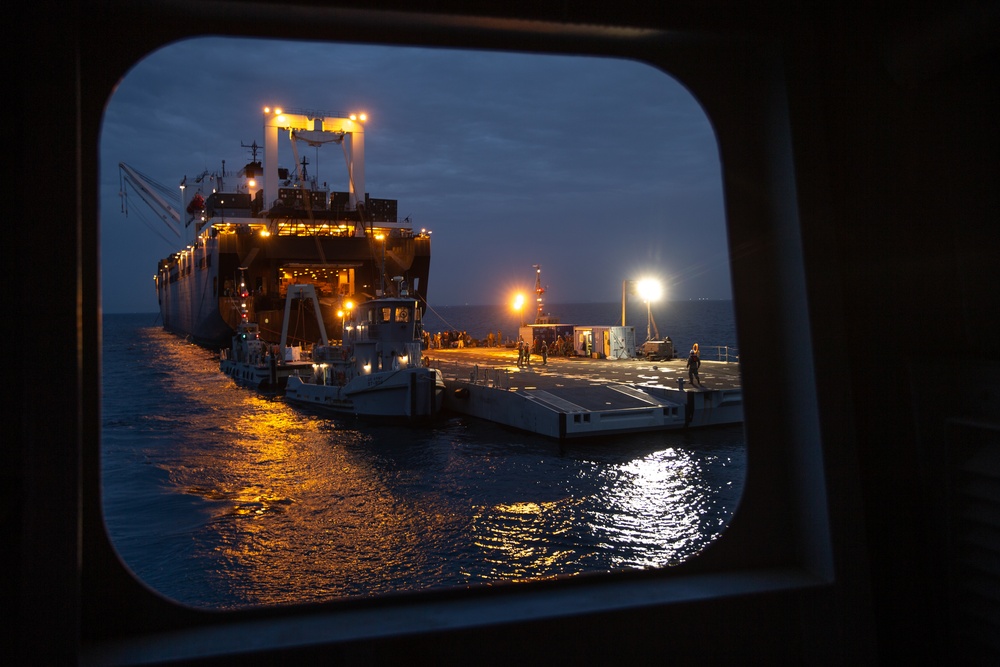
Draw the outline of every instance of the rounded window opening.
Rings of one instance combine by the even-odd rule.
[[[745,445],[718,150],[709,122],[692,96],[674,80],[649,66],[624,60],[219,38],[189,40],[158,51],[133,67],[107,106],[101,140],[101,236],[104,325],[102,463],[104,516],[112,542],[134,574],[168,598],[196,607],[235,608],[668,567],[696,556],[721,536],[740,499],[745,471]],[[413,379],[400,414],[362,406],[360,393],[344,391],[352,381],[383,389],[401,375]],[[316,392],[315,404],[293,400],[288,383]],[[443,383],[440,398],[412,388],[435,383],[435,370]],[[365,303],[396,298],[382,313]]]

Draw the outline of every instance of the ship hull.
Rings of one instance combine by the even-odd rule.
[[[415,419],[431,419],[440,414],[443,406],[445,386],[439,369],[415,368],[402,371],[377,373],[370,375],[356,377],[342,386],[314,384],[294,375],[288,378],[285,397],[289,402],[321,410],[361,417],[377,417]]]
[[[425,303],[430,261],[430,237],[403,236],[387,242],[384,259],[373,251],[366,237],[336,236],[266,237],[250,234],[204,234],[194,246],[160,261],[157,279],[157,298],[164,328],[204,346],[216,348],[226,347],[245,313],[260,324],[263,339],[276,342],[280,334],[285,288],[288,284],[309,282],[318,286],[323,319],[328,333],[338,338],[342,321],[335,313],[345,298],[360,300],[374,297],[380,287],[379,277],[383,260],[388,275],[403,275],[415,296]],[[302,323],[302,329],[289,331],[299,342],[314,342],[320,334],[313,315],[294,318]]]

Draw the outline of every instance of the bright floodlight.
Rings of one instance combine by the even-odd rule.
[[[523,308],[525,300],[524,296],[520,294],[515,296],[513,306],[514,310],[519,311]]]
[[[649,302],[658,300],[662,294],[662,286],[658,280],[650,279],[643,279],[638,282],[637,287],[639,295],[644,301]]]

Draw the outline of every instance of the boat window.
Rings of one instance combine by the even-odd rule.
[[[220,373],[217,355],[162,330],[196,316],[188,311],[162,315],[146,277],[166,257],[159,279],[173,290],[195,290],[203,278],[208,298],[170,291],[163,306],[211,309],[213,314],[241,306],[234,275],[242,265],[284,281],[322,282],[321,309],[340,302],[338,284],[359,307],[325,322],[327,339],[351,341],[333,360],[348,377],[374,374],[404,342],[409,364],[417,366],[421,341],[397,340],[426,331],[425,356],[453,382],[457,372],[448,355],[489,347],[499,362],[475,368],[475,381],[495,392],[522,390],[536,373],[571,373],[585,353],[611,369],[620,324],[635,347],[662,334],[684,358],[694,341],[710,352],[700,373],[707,386],[719,381],[714,364],[736,359],[721,167],[713,128],[690,92],[657,68],[626,60],[200,37],[157,50],[128,72],[107,104],[101,138],[102,199],[102,303],[105,310],[102,411],[103,504],[109,536],[130,568],[156,590],[185,604],[226,608],[371,596],[446,587],[548,579],[585,573],[665,568],[691,558],[721,536],[741,497],[746,455],[742,427],[615,437],[596,443],[560,442],[463,417],[423,430],[324,419],[237,387]],[[284,233],[264,237],[256,224],[238,236],[219,223],[217,241],[188,250],[189,239],[157,246],[154,221],[136,225],[141,198],[128,193],[129,217],[122,216],[118,163],[133,164],[180,200],[208,163],[233,189],[264,139],[258,95],[216,94],[210,104],[191,106],[175,89],[208,89],[243,79],[248,53],[257,79],[297,97],[270,101],[303,109],[331,103],[328,117],[352,112],[353,97],[322,94],[288,62],[340,62],[344,89],[372,91],[365,136],[367,212],[388,237],[332,236],[322,230],[353,198],[342,142],[290,149],[287,132],[279,136],[279,167],[315,182],[330,205]],[[248,283],[263,340],[280,333],[285,300],[260,281]],[[517,368],[519,336],[532,344],[535,321],[560,323],[563,344],[531,350],[530,368]],[[647,363],[637,381],[677,392],[677,380],[689,377],[682,360]],[[668,289],[661,301],[644,302],[635,285],[650,274],[662,278]],[[288,341],[317,340],[299,317],[288,319]],[[405,276],[390,300],[371,299],[382,292],[381,277]],[[594,411],[579,421],[625,423],[624,417]],[[627,387],[600,400],[615,406],[636,392]],[[135,507],[183,507],[183,518],[165,510],[137,515]],[[202,266],[191,259],[208,247],[217,254]],[[553,393],[547,406],[576,404]],[[614,326],[615,333],[591,335],[598,325]],[[519,310],[510,308],[516,291],[525,297]],[[413,235],[400,238],[397,228],[413,226]],[[162,553],[184,552],[165,564]],[[380,326],[418,321],[414,327]]]

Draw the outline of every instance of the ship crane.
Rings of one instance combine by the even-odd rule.
[[[265,150],[265,169],[264,200],[268,206],[276,199],[278,188],[277,146],[279,130],[288,131],[295,157],[297,171],[299,158],[296,145],[296,141],[304,141],[313,146],[331,142],[340,143],[344,151],[349,183],[349,209],[356,210],[359,204],[363,206],[365,200],[364,143],[364,124],[367,119],[364,114],[341,117],[327,116],[319,112],[298,112],[267,108],[264,112]],[[299,182],[303,182],[303,175],[299,173]]]
[[[119,163],[120,172],[124,175],[125,182],[133,187],[142,199],[157,215],[177,238],[183,238],[182,229],[182,218],[180,213],[167,199],[161,192],[167,191],[163,186],[152,181],[124,163]]]

